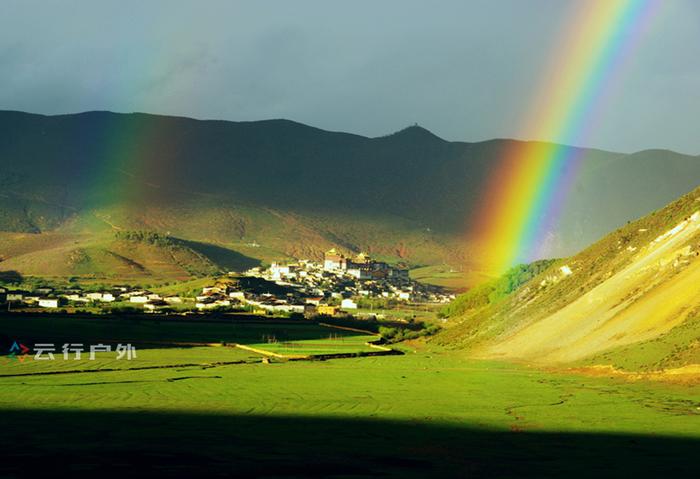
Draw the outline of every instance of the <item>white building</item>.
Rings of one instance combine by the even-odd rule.
[[[341,254],[334,248],[333,248],[324,254],[324,262],[323,269],[327,271],[345,270],[347,266],[347,261],[345,257]]]
[[[143,296],[148,292],[141,290],[137,290],[133,291],[125,292],[119,295],[122,298],[130,298],[136,296]]]
[[[282,265],[278,263],[273,262],[270,267],[270,276],[272,280],[277,280],[281,279],[290,275],[293,269],[293,268],[288,265]]]
[[[112,293],[90,292],[85,295],[85,298],[92,301],[112,302],[116,299]]]
[[[89,299],[80,295],[76,293],[71,293],[63,296],[63,297],[72,302],[80,302],[85,303],[89,302]]]
[[[346,298],[341,301],[341,309],[357,309],[358,307],[357,303],[355,303],[352,299]]]
[[[59,300],[55,298],[39,298],[38,303],[39,307],[48,308],[58,308],[59,304]]]
[[[132,296],[128,299],[131,303],[144,304],[148,302],[149,298],[146,296]]]
[[[207,302],[209,301],[201,302],[197,302],[195,306],[198,310],[213,309],[219,307],[226,307],[231,306],[231,302],[228,300],[219,300],[215,301]]]
[[[150,301],[144,304],[144,308],[146,311],[153,312],[164,308],[168,306],[168,305],[169,304],[164,301],[160,300],[153,300],[155,301]]]
[[[208,287],[203,287],[201,292],[205,295],[210,294],[219,294],[223,292],[222,288],[218,286],[212,286]]]
[[[104,293],[102,296],[101,301],[104,302],[113,302],[116,300],[115,296],[111,293]]]

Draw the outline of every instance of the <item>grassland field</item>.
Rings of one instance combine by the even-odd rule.
[[[213,350],[206,357],[217,354],[222,355],[221,347],[241,344],[254,348],[283,354],[288,353],[297,355],[345,353],[373,350],[366,343],[379,340],[378,335],[325,326],[314,321],[298,320],[262,319],[258,320],[245,319],[213,321],[173,319],[168,317],[143,319],[106,317],[80,318],[57,314],[42,316],[0,316],[0,345],[6,350],[16,341],[26,344],[51,343],[59,347],[66,343],[78,343],[87,346],[100,343],[114,345],[119,343],[132,345],[142,351],[139,357],[159,362],[162,352],[175,348],[199,346],[201,350]],[[45,361],[27,361],[23,366],[34,367],[34,363],[45,364]],[[182,352],[185,357],[192,358],[196,356]]]
[[[214,477],[603,477],[666,475],[689,478],[700,471],[694,458],[700,445],[700,387],[548,372],[507,363],[480,361],[421,342],[399,345],[406,355],[262,364],[259,356],[248,351],[203,343],[236,342],[254,346],[284,348],[283,343],[268,343],[263,339],[273,335],[312,351],[361,349],[371,337],[350,331],[330,330],[313,323],[209,323],[104,319],[88,320],[52,317],[28,318],[0,317],[1,340],[72,342],[115,341],[137,344],[137,359],[116,361],[113,353],[98,353],[96,360],[63,360],[58,351],[54,361],[18,360],[0,356],[0,419],[2,423],[0,477],[20,477],[50,470],[54,476],[93,475],[100,477],[174,477],[205,474]],[[50,375],[32,373],[73,370],[81,372]]]

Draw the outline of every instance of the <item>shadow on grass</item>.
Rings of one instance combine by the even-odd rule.
[[[307,477],[436,477],[698,477],[700,466],[696,459],[700,440],[632,435],[509,432],[415,422],[357,419],[134,412],[91,412],[36,410],[0,410],[4,433],[0,438],[3,460],[0,464],[0,475],[29,477],[48,471],[54,478],[81,475],[85,477]]]
[[[243,271],[261,265],[260,261],[233,250],[220,246],[209,243],[200,242],[182,239],[177,239],[178,242],[188,247],[194,251],[206,257],[218,266],[228,271]]]
[[[261,344],[269,341],[290,342],[327,339],[333,336],[338,344],[342,344],[343,338],[357,333],[319,326],[315,321],[262,319],[209,322],[203,319],[195,320],[185,320],[174,317],[159,317],[155,315],[142,319],[135,317],[103,317],[85,318],[56,314],[45,315],[35,314],[20,316],[0,313],[0,355],[7,354],[12,344],[16,341],[29,346],[40,343],[49,343],[60,346],[65,343],[80,343],[85,345],[129,343],[141,349],[198,346],[215,343]]]

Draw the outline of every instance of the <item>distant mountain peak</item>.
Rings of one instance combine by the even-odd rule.
[[[437,140],[443,142],[445,141],[427,129],[416,123],[387,136],[390,138],[405,138],[413,140],[429,140],[433,141]]]

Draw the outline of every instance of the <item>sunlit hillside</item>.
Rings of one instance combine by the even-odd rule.
[[[609,364],[636,369],[674,367],[700,363],[700,344],[698,340],[700,315],[700,188],[669,205],[616,231],[575,256],[560,260],[516,291],[508,299],[483,307],[475,307],[452,319],[456,324],[438,340],[459,344],[478,357],[520,359],[538,363],[562,363]]]

